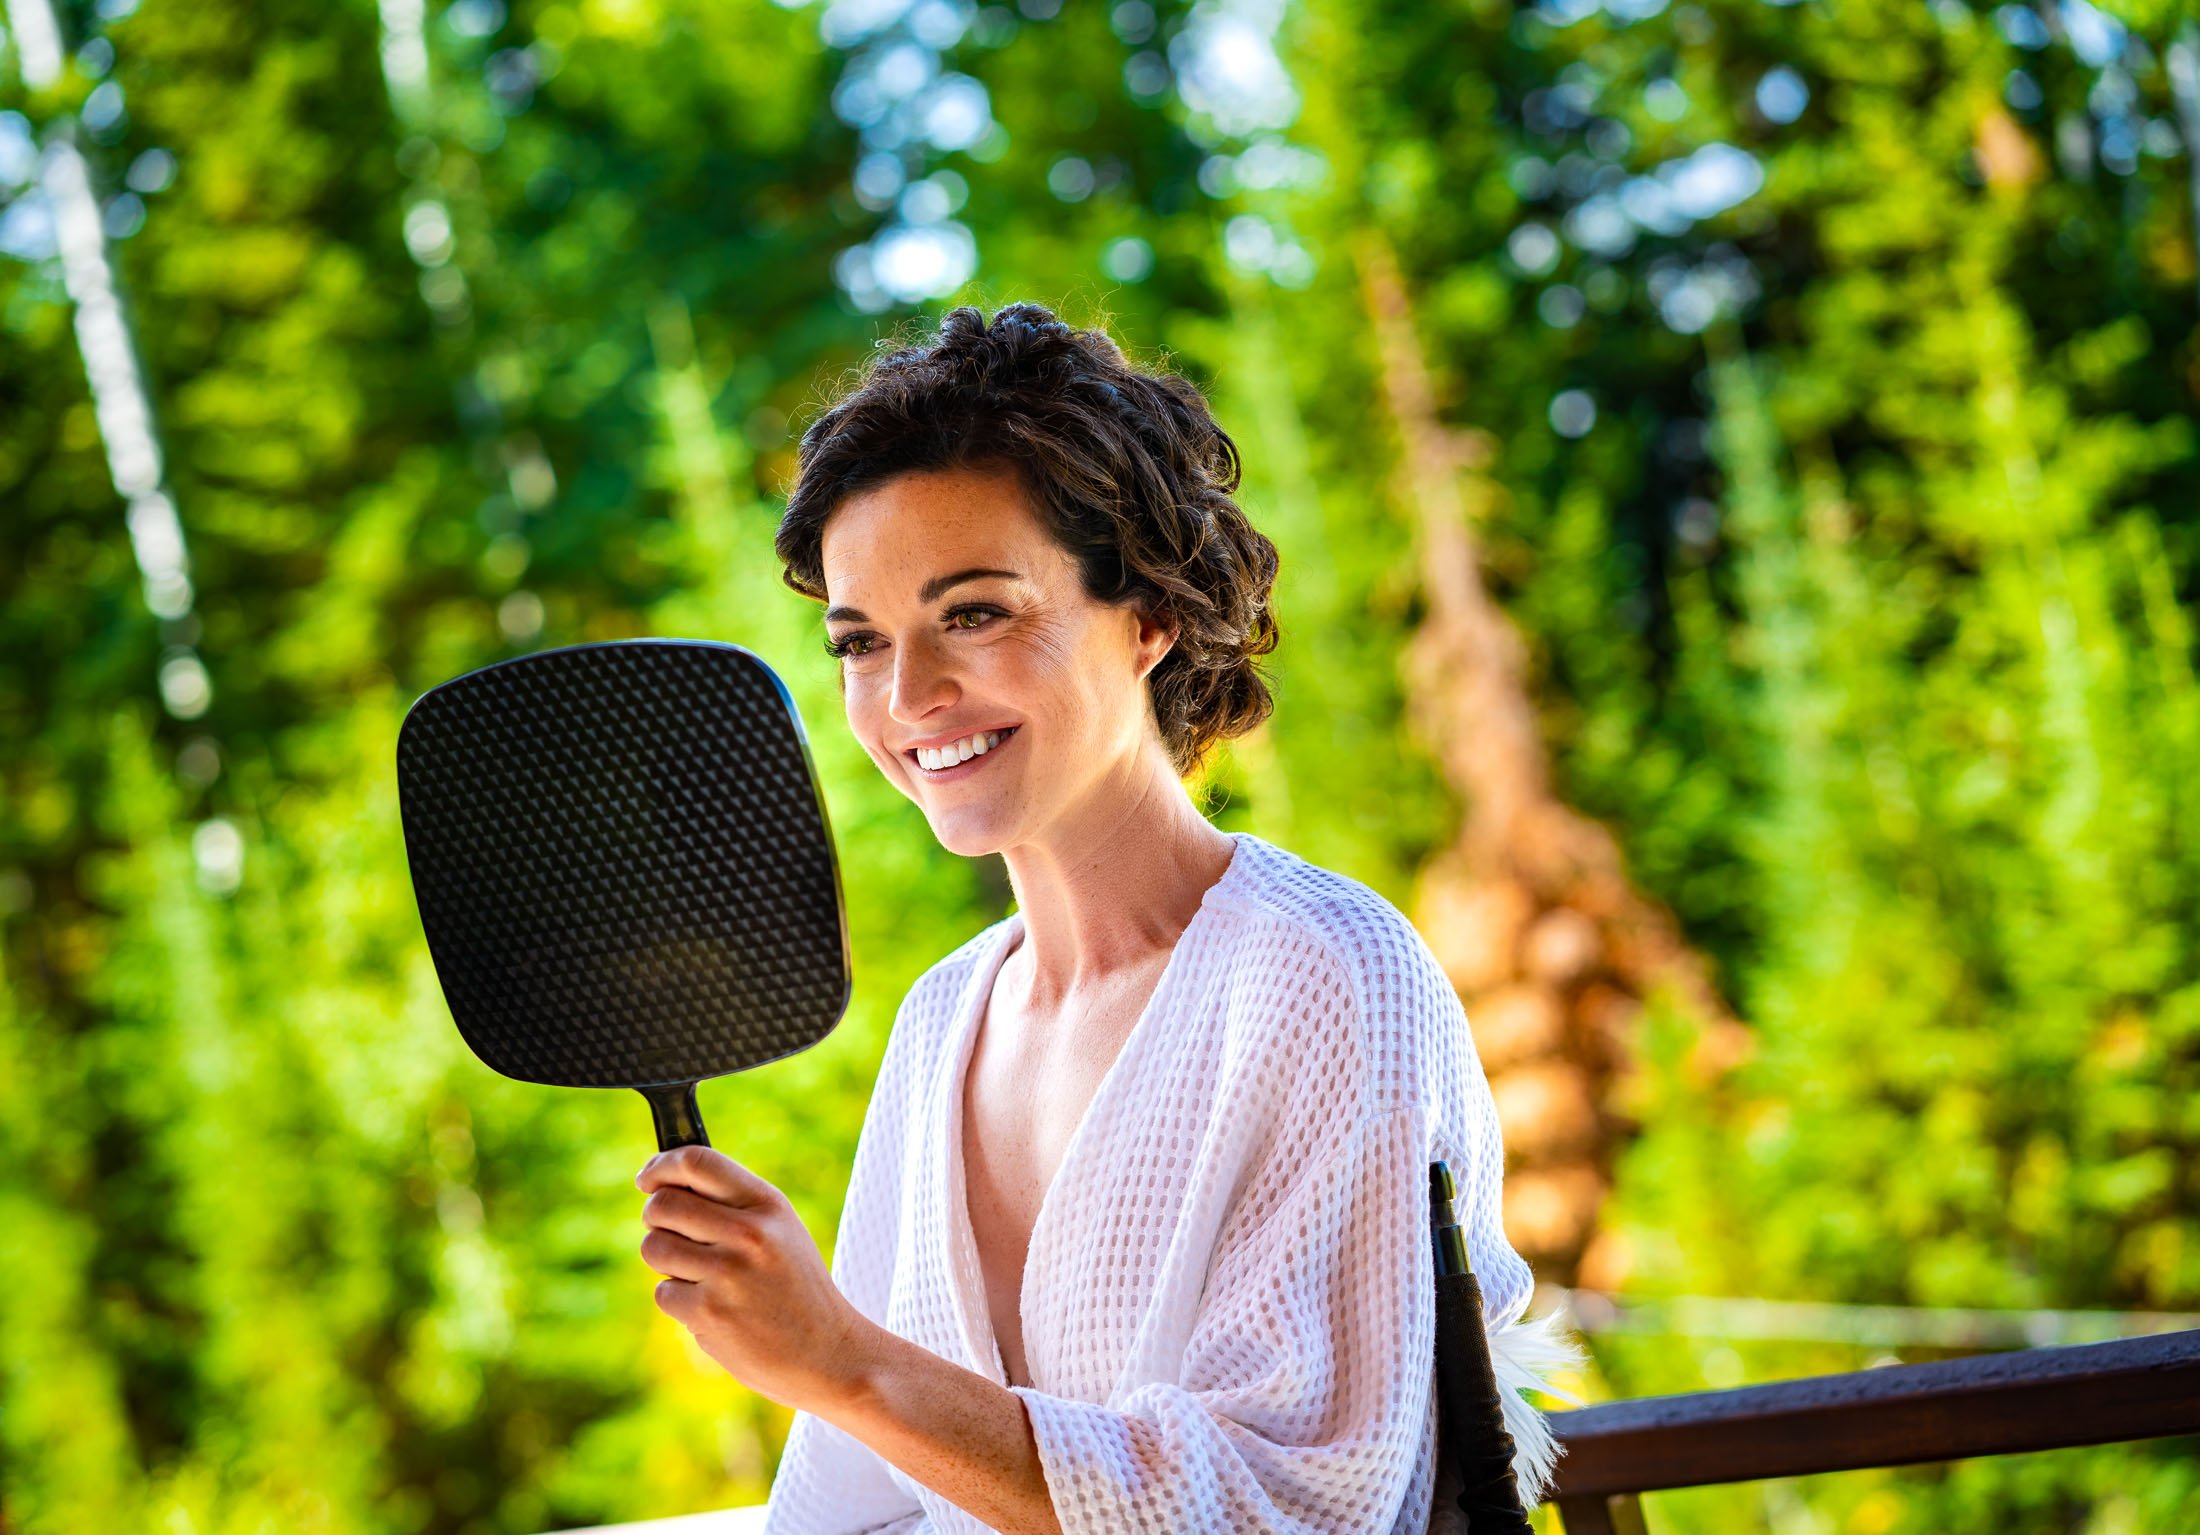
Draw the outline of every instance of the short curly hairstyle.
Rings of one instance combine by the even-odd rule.
[[[1270,606],[1278,553],[1233,499],[1242,475],[1238,450],[1195,385],[1177,374],[1140,371],[1103,331],[1074,329],[1038,303],[1015,302],[998,309],[990,323],[976,306],[957,307],[940,318],[937,335],[885,352],[802,433],[794,484],[774,542],[786,585],[816,600],[825,600],[821,550],[825,522],[845,497],[905,472],[1002,466],[1015,470],[1050,536],[1078,562],[1085,592],[1104,603],[1134,603],[1177,637],[1146,679],[1160,735],[1180,778],[1196,773],[1217,741],[1253,730],[1273,711],[1272,693],[1255,658],[1275,650],[1280,634]]]

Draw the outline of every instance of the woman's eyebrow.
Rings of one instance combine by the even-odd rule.
[[[990,577],[1024,580],[1019,572],[997,568],[977,567],[933,578],[925,583],[919,593],[920,601],[931,602],[954,586],[973,580]],[[824,615],[825,620],[868,621],[867,615],[851,607],[844,605],[829,607]]]
[[[1016,580],[1023,579],[1020,573],[1003,569],[981,567],[968,569],[947,576],[937,577],[926,583],[920,591],[920,600],[930,602],[954,586],[972,580],[989,577],[995,577]]]

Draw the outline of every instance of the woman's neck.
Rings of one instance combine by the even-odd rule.
[[[1235,841],[1205,820],[1166,760],[1156,760],[1132,793],[1114,796],[1051,836],[1011,846],[1002,852],[1024,927],[1016,958],[1034,1004],[1044,1007],[1172,948],[1231,863]]]

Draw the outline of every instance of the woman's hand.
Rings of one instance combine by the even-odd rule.
[[[639,1247],[644,1262],[667,1278],[656,1287],[656,1305],[687,1327],[705,1352],[748,1388],[785,1406],[815,1410],[838,1405],[859,1389],[871,1324],[836,1287],[813,1239],[782,1193],[714,1148],[688,1145],[657,1155],[637,1174],[637,1186],[648,1193],[642,1217],[650,1229]]]
[[[642,1258],[666,1277],[656,1290],[657,1305],[688,1328],[705,1352],[749,1388],[784,1405],[810,1411],[965,1508],[990,1528],[1036,1535],[1061,1535],[1026,1405],[1008,1387],[948,1361],[874,1323],[840,1293],[808,1232],[780,1191],[713,1149],[691,1145],[660,1154],[643,1167],[635,1182],[647,1192]]]

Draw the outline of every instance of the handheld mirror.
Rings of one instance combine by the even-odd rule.
[[[763,659],[737,644],[650,638],[571,646],[490,664],[423,693],[405,716],[397,748],[399,798],[409,866],[431,958],[461,1036],[484,1064],[515,1079],[557,1086],[635,1088],[650,1102],[660,1149],[708,1143],[695,1096],[698,1081],[766,1064],[818,1043],[839,1023],[852,993],[839,863],[793,697]]]

